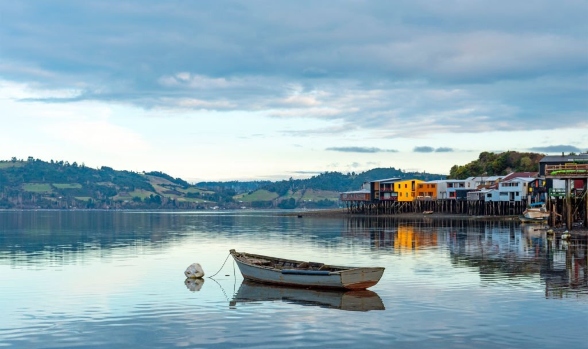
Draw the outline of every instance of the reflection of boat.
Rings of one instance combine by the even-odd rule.
[[[540,202],[539,203],[535,203],[530,205],[523,213],[523,217],[527,219],[543,219],[547,220],[548,219],[550,214],[549,213],[546,209],[544,203]]]
[[[374,285],[379,281],[384,271],[384,267],[354,267],[332,266],[322,263],[297,261],[274,257],[238,252],[231,248],[230,252],[237,264],[244,278],[250,280],[259,282],[292,286],[315,288],[350,289],[365,289]]]
[[[384,304],[378,294],[369,290],[327,290],[309,289],[281,286],[262,284],[246,280],[245,279],[231,302],[232,306],[238,303],[268,301],[279,301],[296,304],[353,311],[385,310]]]
[[[546,224],[548,223],[548,219],[547,217],[541,218],[528,218],[523,216],[519,216],[520,221],[523,223],[533,223]]]

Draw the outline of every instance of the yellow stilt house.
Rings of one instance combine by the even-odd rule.
[[[417,179],[410,179],[408,180],[401,180],[393,183],[394,187],[394,192],[398,193],[398,197],[397,201],[402,202],[410,202],[415,200],[417,195],[416,196],[417,190],[417,184],[425,182]]]

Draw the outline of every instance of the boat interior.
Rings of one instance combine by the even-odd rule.
[[[270,268],[280,270],[287,269],[304,270],[327,271],[331,272],[349,269],[344,267],[331,266],[323,263],[313,262],[297,261],[266,256],[244,253],[235,252],[232,250],[232,255],[237,259],[247,264]]]

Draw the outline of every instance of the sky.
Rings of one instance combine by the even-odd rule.
[[[190,181],[273,180],[308,177],[328,171],[359,173],[379,166],[447,175],[452,165],[463,165],[478,158],[480,152],[518,151],[551,154],[588,152],[588,2],[584,0],[481,1],[477,0],[341,1],[302,0],[194,1],[117,0],[49,1],[0,1],[0,160],[32,158],[73,162],[95,168],[105,166],[128,171],[159,171]]]

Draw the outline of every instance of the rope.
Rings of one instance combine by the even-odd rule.
[[[210,278],[211,278],[215,276],[221,271],[225,264],[231,254],[229,253],[227,257],[223,263],[220,269],[214,274],[210,276],[207,277]]]
[[[208,277],[212,280],[219,286],[224,295],[226,300],[229,302],[230,302],[230,300],[227,295],[224,289],[220,283],[213,278],[212,277]]]

